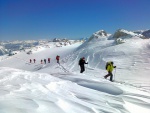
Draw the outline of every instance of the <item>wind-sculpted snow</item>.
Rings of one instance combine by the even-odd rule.
[[[60,47],[56,47],[56,43],[51,42],[47,44],[39,46],[36,48],[32,49],[32,54],[26,54],[26,52],[22,51],[17,54],[13,56],[2,56],[0,64],[0,113],[45,113],[144,113],[149,113],[150,109],[149,78],[148,80],[150,67],[149,55],[150,57],[149,47],[150,41],[141,39],[134,37],[122,44],[118,45],[117,46],[114,40],[109,40],[105,37],[106,38],[95,39],[88,42],[88,41],[81,45],[81,42],[77,42],[74,44]],[[106,81],[103,76],[107,74],[107,72],[105,69],[105,63],[110,60],[118,67],[113,71],[115,82],[109,82],[109,77]],[[78,64],[79,59],[84,56],[89,64],[85,64],[85,72],[81,74]],[[48,57],[52,58],[50,63],[40,63],[41,59],[50,58]],[[56,55],[60,55],[60,65],[56,61]],[[31,58],[32,60],[36,57],[36,62],[29,62]]]
[[[121,81],[125,81],[126,83],[133,84],[138,87],[141,87],[145,89],[150,90],[149,79],[146,79],[149,77],[150,63],[150,57],[149,59],[150,53],[150,48],[149,50],[150,40],[148,39],[141,39],[137,37],[133,37],[130,39],[128,39],[125,43],[118,45],[115,44],[114,40],[99,40],[99,39],[85,43],[79,47],[77,49],[73,54],[69,56],[62,60],[67,63],[62,64],[66,67],[69,67],[69,69],[75,71],[79,69],[78,64],[78,60],[83,57],[87,58],[86,59],[86,62],[88,62],[88,65],[85,64],[86,70],[100,76],[103,76],[107,74],[105,70],[105,65],[107,61],[113,61],[114,63],[117,67],[113,72],[116,76],[115,75],[115,79]],[[89,70],[93,68],[93,71]]]
[[[99,83],[95,84],[97,83],[93,83],[89,82],[91,83],[87,82],[82,82],[84,83],[78,83],[79,85],[89,88],[103,92],[104,92],[114,95],[118,95],[123,93],[124,92],[120,89],[110,84],[103,83]]]
[[[150,39],[141,39],[138,37],[133,37],[129,39],[124,43],[117,45],[114,40],[107,40],[107,37],[100,38],[91,40],[84,43],[85,44],[78,43],[61,47],[56,47],[55,43],[51,43],[44,45],[39,46],[36,48],[32,49],[32,54],[28,55],[23,51],[13,56],[1,57],[0,67],[11,67],[17,69],[5,68],[0,68],[0,105],[1,107],[0,112],[14,113],[29,113],[33,112],[38,113],[59,113],[57,112],[66,113],[141,113],[141,111],[145,113],[149,113],[150,109],[150,83],[149,79],[150,61]],[[115,82],[109,82],[109,77],[106,81],[103,76],[107,74],[107,72],[105,69],[105,65],[107,61],[113,61],[117,68],[113,71]],[[85,64],[85,72],[80,75],[80,68],[78,62],[81,57],[85,57],[87,64]],[[40,59],[51,58],[51,63],[40,63]],[[56,55],[60,55],[60,64],[56,63]],[[33,59],[36,58],[36,63],[29,63],[29,59]],[[21,69],[23,70],[16,70]]]
[[[150,107],[149,109],[150,101],[150,94],[134,89],[131,87],[125,86],[121,84],[113,84],[106,80],[95,81],[93,76],[86,78],[86,75],[77,74],[69,73],[64,74],[54,73],[53,75],[41,73],[35,73],[22,70],[15,69],[3,67],[4,68],[0,68],[0,95],[1,93],[0,100],[0,113],[13,113],[11,112],[19,113],[32,113],[30,112],[39,113],[96,113],[135,113],[135,112],[129,112],[133,109],[130,107],[129,109],[128,105],[132,104],[137,107],[134,109],[138,109],[139,104],[141,106],[144,113],[149,113]],[[140,113],[141,112],[136,112],[136,113]]]
[[[92,89],[103,92],[113,95],[119,95],[123,93],[123,91],[117,87],[111,84],[101,82],[97,82],[93,81],[95,82],[88,80],[83,79],[68,77],[59,77],[66,80],[70,80],[77,83],[79,85]]]

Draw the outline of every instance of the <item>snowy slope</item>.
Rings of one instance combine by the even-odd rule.
[[[83,44],[80,42],[70,45],[59,47],[56,46],[56,43],[51,43],[32,48],[32,54],[26,54],[26,52],[22,51],[16,55],[5,58],[1,59],[0,64],[0,108],[1,106],[0,113],[13,113],[11,112],[20,113],[29,113],[33,112],[38,113],[103,113],[150,113],[150,82],[149,78],[150,62],[150,39],[142,39],[138,37],[131,37],[126,39],[125,43],[120,44],[116,44],[115,40],[107,40],[108,36],[103,36],[98,38],[93,38],[92,40],[88,41]],[[102,78],[107,73],[105,69],[105,62],[112,60],[117,67],[116,72],[114,69],[115,78],[116,82],[111,82]],[[86,70],[82,75],[79,72],[78,60],[84,56],[89,64],[86,66]],[[41,64],[39,60],[51,57],[51,63]],[[56,63],[55,55],[60,55],[60,65]],[[37,63],[29,63],[29,59],[34,59],[35,58]]]
[[[108,81],[104,80],[100,78],[98,79],[92,76],[87,77],[87,75],[75,74],[69,74],[59,73],[52,75],[41,73],[36,73],[20,70],[9,68],[0,68],[0,95],[1,93],[0,100],[0,108],[1,106],[0,113],[13,113],[11,112],[19,113],[33,113],[31,112],[38,113],[77,113],[139,113],[143,112],[145,113],[149,113],[150,99],[150,94],[139,90],[137,88],[116,83],[112,83]]]
[[[60,47],[57,46],[58,44],[51,42],[48,44],[44,45],[35,47],[35,48],[30,49],[25,51],[21,51],[21,52],[13,56],[9,57],[8,56],[6,60],[2,60],[0,64],[0,66],[6,67],[10,67],[20,69],[31,71],[36,71],[42,68],[42,70],[44,66],[45,68],[51,66],[56,65],[56,55],[59,55],[62,60],[64,56],[65,58],[67,54],[71,54],[75,48],[79,46],[80,44],[81,46],[81,42],[79,42],[73,45],[71,45]],[[41,63],[40,61],[45,59],[49,59],[47,58],[51,58],[51,63],[46,65],[42,64]],[[27,54],[27,51],[28,51],[31,50],[32,52],[32,54]],[[33,63],[33,59],[36,59],[36,63]],[[30,59],[32,59],[32,63],[29,63]],[[3,59],[5,59],[4,57]]]
[[[144,38],[150,38],[150,30],[149,29],[147,30],[142,30],[134,31],[134,33],[140,34],[144,36]]]
[[[114,70],[115,76],[116,74],[115,79],[119,81],[124,81],[128,83],[133,83],[138,86],[147,88],[148,87],[149,87],[150,80],[146,78],[149,78],[150,66],[150,40],[148,39],[142,39],[138,37],[133,37],[129,39],[126,39],[126,42],[122,44],[116,45],[115,40],[106,40],[104,37],[104,40],[100,39],[95,39],[89,42],[84,43],[84,45],[80,46],[69,59],[64,59],[64,60],[66,63],[67,61],[66,66],[68,65],[70,70],[72,70],[76,71],[76,70],[78,67],[78,59],[84,56],[87,58],[87,62],[89,62],[88,66],[89,70],[88,68],[89,72],[92,68],[94,71],[93,75],[94,74],[101,76],[101,77],[105,75],[106,73],[105,69],[105,65],[107,61],[114,61],[114,62],[117,67],[116,72]]]
[[[141,38],[143,38],[143,35],[139,33],[139,34],[134,32],[122,29],[118,29],[113,35],[113,36],[108,39],[112,39],[110,38],[115,39],[121,38],[122,39],[127,39],[131,38],[135,36]]]
[[[142,35],[146,37],[144,38],[150,38],[150,30],[147,30],[143,32]]]

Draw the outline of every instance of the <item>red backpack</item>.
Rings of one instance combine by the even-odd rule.
[[[61,56],[56,56],[56,60],[59,60],[59,57]]]

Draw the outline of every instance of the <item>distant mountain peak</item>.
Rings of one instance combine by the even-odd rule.
[[[150,38],[150,28],[149,30],[143,31],[142,34],[145,38]]]
[[[0,55],[4,55],[5,54],[9,52],[2,46],[0,46]]]
[[[92,35],[89,39],[88,41],[90,41],[94,39],[105,38],[109,35],[108,34],[105,30],[100,30],[96,32],[92,34]]]
[[[96,32],[95,31],[95,35],[100,36],[98,37],[103,37],[108,36],[107,32],[104,30],[100,30]]]
[[[143,35],[139,33],[134,32],[123,29],[118,29],[114,34],[112,37],[114,39],[122,38],[121,39],[131,38],[135,36],[140,37],[138,38],[143,38]]]
[[[133,32],[122,29],[119,29],[114,33],[113,38],[116,39],[122,37],[131,37],[137,35]]]
[[[133,32],[143,36],[142,38],[146,39],[144,38],[150,38],[150,29],[146,29],[148,30],[138,30]]]

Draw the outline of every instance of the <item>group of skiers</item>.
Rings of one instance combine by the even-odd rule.
[[[41,59],[41,64],[44,64],[42,63],[46,64],[47,60],[49,64],[51,59],[51,58],[46,59],[48,60],[44,59],[45,60]],[[60,56],[58,55],[57,54],[56,59],[56,60],[59,65]],[[33,63],[36,63],[36,59],[33,59]],[[32,63],[32,59],[30,59],[30,63]]]
[[[117,67],[112,64],[115,64],[111,61],[109,62],[107,62],[106,65],[106,69],[108,73],[108,74],[103,77],[106,79],[107,79],[107,77],[111,76],[110,77],[110,81],[113,81],[113,74],[112,73],[114,68],[115,68]],[[85,67],[84,64],[88,64],[89,63],[85,61],[85,57],[81,57],[83,58],[80,58],[79,63],[78,63],[80,67],[80,73],[83,73],[85,71]],[[60,61],[60,56],[58,55],[57,54],[56,59],[57,63],[60,64],[59,59]],[[41,58],[41,64],[43,64],[43,60],[46,65],[46,59],[42,60]],[[48,58],[48,63],[50,63],[50,58]],[[33,59],[34,64],[36,61],[36,59]],[[32,63],[32,61],[30,58],[30,63]]]
[[[42,60],[41,58],[41,64],[43,64],[43,60],[46,65],[46,59]],[[36,59],[33,59],[33,63],[36,63]],[[48,63],[50,63],[50,58],[48,58]],[[30,63],[32,63],[32,59],[30,59]]]
[[[106,69],[108,73],[108,74],[103,77],[106,79],[107,79],[107,77],[111,76],[110,77],[110,81],[113,81],[113,73],[112,73],[114,68],[115,68],[117,67],[112,64],[115,64],[111,61],[109,62],[107,62],[106,65]],[[83,56],[81,59],[80,57],[79,63],[78,63],[80,67],[80,73],[83,73],[85,71],[85,67],[84,64],[88,64],[88,62],[85,62],[85,58]]]
[[[34,64],[36,61],[36,59],[33,59]],[[32,63],[32,59],[30,59],[30,63]]]
[[[43,60],[45,65],[47,60],[49,64],[50,63],[50,59],[49,57],[46,61],[46,59],[42,60],[41,58],[41,64],[43,64]]]

